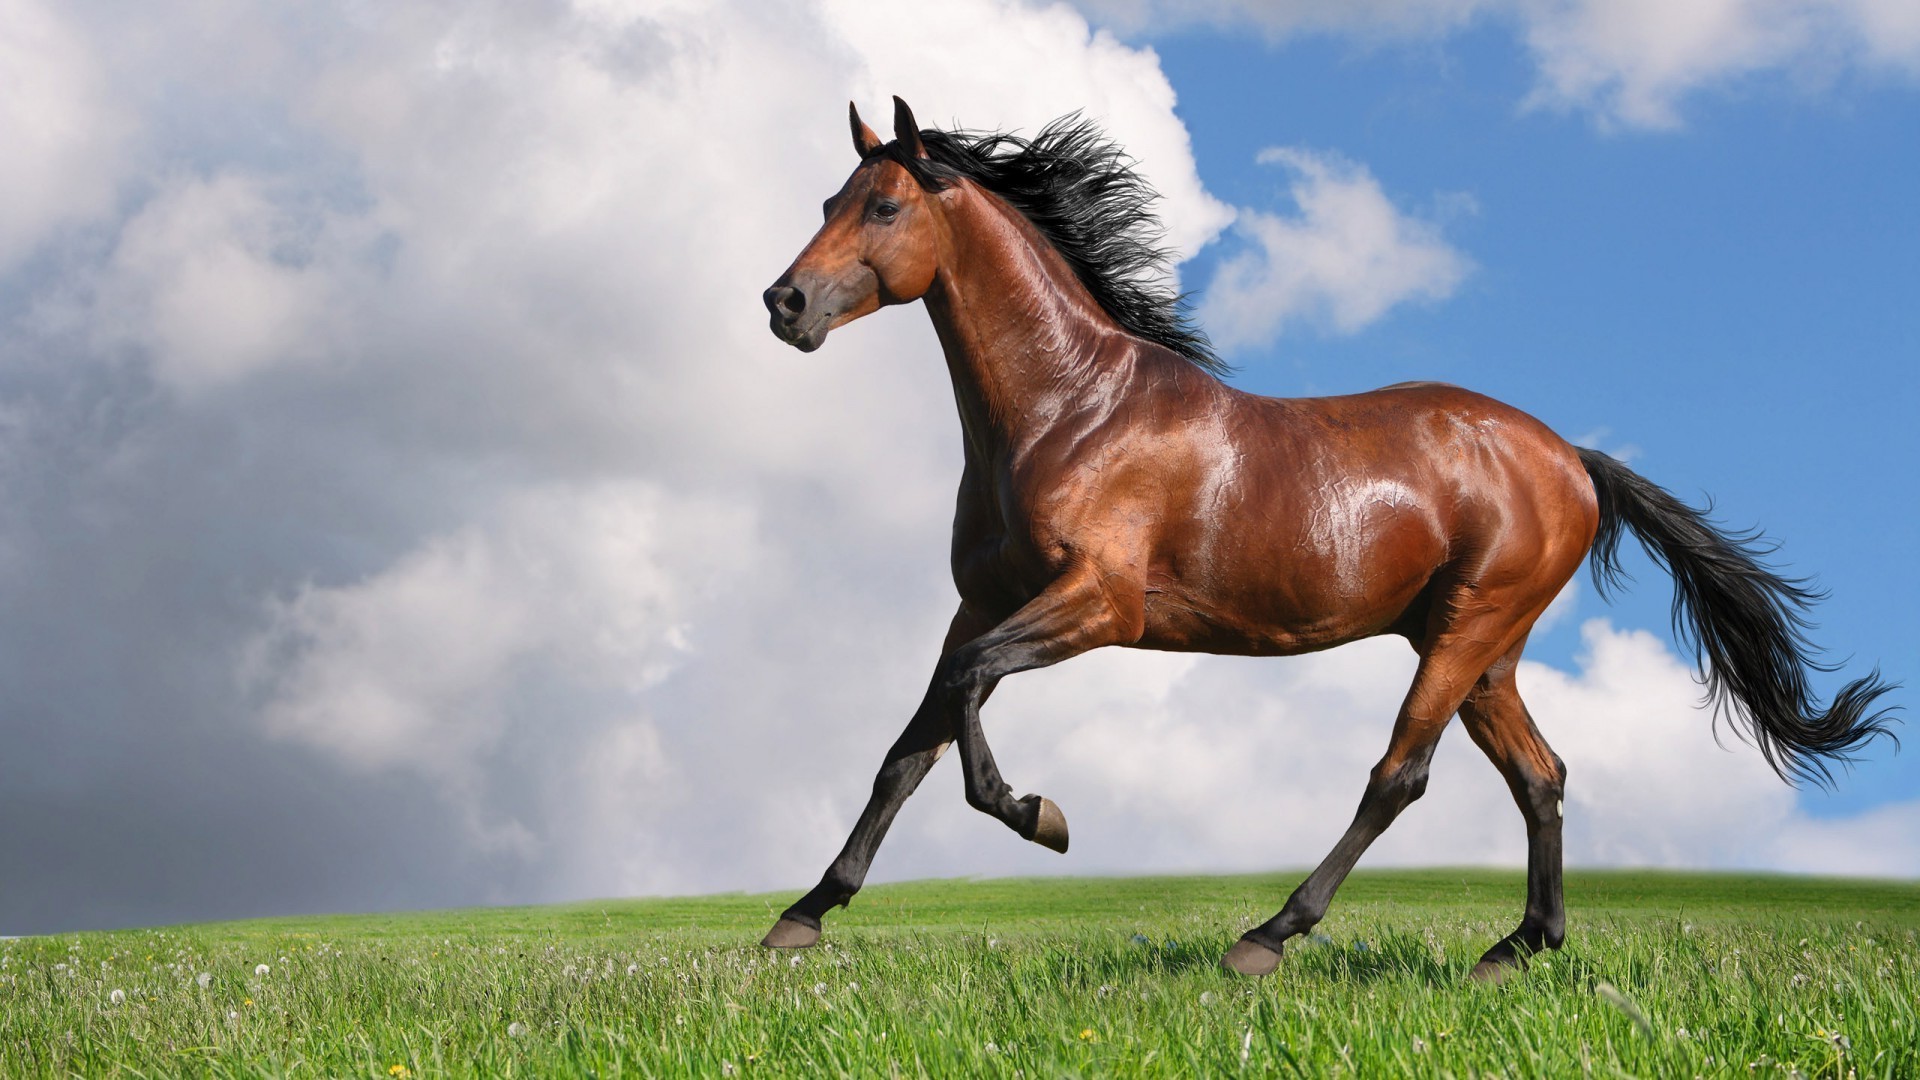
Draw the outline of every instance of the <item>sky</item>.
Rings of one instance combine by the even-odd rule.
[[[692,3],[109,4],[0,0],[0,705],[0,935],[235,917],[808,887],[844,840],[882,753],[916,705],[955,600],[945,561],[960,439],[937,343],[919,307],[881,311],[803,356],[768,335],[759,295],[801,247],[852,165],[844,103],[882,122],[896,93],[929,125],[1022,131],[1080,109],[1129,150],[1157,191],[1179,282],[1246,389],[1278,395],[1345,393],[1409,379],[1445,379],[1495,395],[1779,544],[1776,562],[1829,588],[1817,637],[1848,676],[1920,681],[1916,589],[1920,237],[1920,11],[1904,0],[1206,0]],[[1273,869],[1316,863],[1349,819],[1413,668],[1397,638],[1277,661],[1103,651],[1004,683],[985,723],[1010,784],[1054,798],[1075,830],[1066,858],[1023,843],[964,804],[957,768],[943,762],[900,816],[873,877]],[[1579,578],[1536,631],[1519,686],[1567,766],[1568,862],[1920,877],[1920,756],[1879,745],[1830,792],[1791,790],[1711,718],[1667,628],[1668,580],[1641,560],[1632,592],[1606,604]],[[1495,771],[1456,730],[1443,740],[1428,789],[1362,865],[1524,864],[1524,827]]]

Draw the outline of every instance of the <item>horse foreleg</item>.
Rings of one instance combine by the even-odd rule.
[[[1355,818],[1332,850],[1289,898],[1281,911],[1265,923],[1246,932],[1221,959],[1224,967],[1244,975],[1268,975],[1279,965],[1284,941],[1309,929],[1323,918],[1334,894],[1368,846],[1394,821],[1398,814],[1424,793],[1431,758],[1440,736],[1472,684],[1489,664],[1488,647],[1456,631],[1425,652],[1407,697],[1400,710],[1387,752],[1373,769]]]
[[[1144,624],[1144,592],[1116,587],[1117,578],[1088,562],[1074,567],[999,625],[950,655],[945,663],[944,689],[954,704],[958,720],[955,737],[961,756],[969,805],[1004,822],[1022,837],[1064,854],[1068,846],[1067,823],[1055,803],[1035,794],[1016,799],[999,773],[980,721],[980,706],[991,687],[1007,674],[1047,666],[1104,645],[1138,640]]]
[[[763,945],[779,948],[803,948],[815,944],[821,935],[821,918],[835,906],[845,906],[861,887],[875,855],[896,814],[953,739],[956,720],[949,694],[943,693],[945,659],[960,644],[973,639],[988,624],[963,606],[952,622],[942,652],[944,657],[917,711],[888,752],[874,780],[871,796],[843,847],[816,886],[787,909],[763,940]]]
[[[1520,654],[1517,648],[1485,674],[1459,710],[1471,738],[1501,771],[1526,822],[1529,842],[1526,909],[1520,927],[1489,949],[1471,972],[1474,979],[1496,981],[1525,966],[1528,957],[1544,949],[1558,948],[1564,939],[1565,917],[1562,885],[1562,836],[1565,765],[1541,737],[1515,687],[1514,668]]]

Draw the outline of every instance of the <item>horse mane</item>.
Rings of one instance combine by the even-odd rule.
[[[1190,316],[1186,297],[1163,284],[1170,253],[1162,244],[1163,230],[1150,205],[1159,196],[1134,169],[1134,160],[1077,111],[1051,122],[1030,139],[1011,134],[928,129],[919,132],[928,157],[909,156],[893,141],[879,151],[907,169],[925,191],[941,191],[961,176],[994,193],[1026,217],[1058,250],[1102,309],[1129,333],[1162,346],[1218,377],[1231,371]]]

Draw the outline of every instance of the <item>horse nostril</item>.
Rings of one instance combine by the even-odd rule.
[[[803,291],[791,286],[775,286],[765,291],[763,298],[770,312],[776,316],[790,318],[797,317],[805,311],[806,301]]]

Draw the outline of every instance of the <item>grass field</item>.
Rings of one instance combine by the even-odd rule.
[[[803,954],[770,954],[754,944],[790,895],[635,901],[361,917],[313,917],[0,941],[0,1076],[995,1076],[1404,1075],[1427,1076],[1920,1076],[1920,885],[1631,872],[1568,874],[1569,945],[1503,988],[1464,980],[1479,952],[1516,922],[1524,886],[1517,872],[1437,871],[1356,873],[1313,938],[1293,943],[1278,975],[1258,982],[1223,975],[1215,961],[1238,932],[1277,908],[1293,876],[954,881],[875,887],[830,922],[823,946]]]

